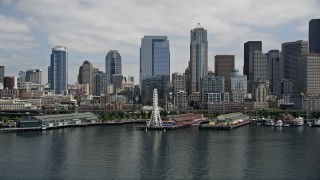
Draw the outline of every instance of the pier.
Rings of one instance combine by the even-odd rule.
[[[89,122],[74,124],[63,124],[50,126],[38,127],[34,127],[16,128],[2,128],[0,129],[0,133],[8,133],[27,132],[38,132],[48,130],[58,129],[67,128],[79,127],[96,126],[113,126],[117,125],[134,124],[139,124],[146,123],[146,120],[141,119],[139,120],[125,120],[121,121],[103,122]]]
[[[179,125],[165,126],[140,126],[135,129],[140,130],[147,130],[145,131],[152,130],[160,131],[173,130],[183,128],[189,127],[192,125],[190,124],[183,124]]]
[[[216,124],[218,125],[213,125],[203,124],[199,126],[199,129],[202,130],[231,130],[242,126],[247,125],[250,123],[250,120],[247,120],[236,124],[224,125]]]

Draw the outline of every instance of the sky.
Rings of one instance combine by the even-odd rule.
[[[196,1],[174,0],[60,0],[0,0],[0,64],[5,66],[5,76],[17,76],[18,72],[30,69],[43,69],[43,82],[47,83],[47,68],[50,63],[50,56],[53,46],[60,45],[67,47],[68,55],[69,84],[76,82],[79,68],[86,59],[96,67],[104,71],[105,67],[105,56],[109,50],[118,50],[122,58],[123,76],[133,75],[137,84],[139,77],[139,51],[143,35],[155,35],[168,36],[170,43],[171,73],[178,72],[183,73],[187,67],[190,54],[190,31],[199,23],[208,31],[208,59],[209,69],[214,70],[214,56],[220,54],[235,54],[235,65],[242,73],[243,63],[243,44],[248,41],[262,41],[264,53],[272,49],[281,49],[281,43],[299,40],[308,40],[308,23],[310,19],[320,18],[320,0],[200,0]]]

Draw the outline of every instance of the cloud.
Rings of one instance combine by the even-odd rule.
[[[84,59],[78,58],[83,56],[88,57],[93,56],[92,63],[100,66],[104,64],[104,57],[109,49],[117,49],[121,54],[123,61],[123,71],[125,75],[132,74],[138,79],[139,65],[139,51],[141,39],[144,35],[167,35],[170,41],[171,61],[171,72],[183,72],[187,66],[189,57],[190,31],[199,22],[208,30],[209,50],[209,67],[214,70],[213,63],[215,54],[236,54],[236,67],[241,71],[243,62],[243,43],[250,40],[259,40],[263,41],[264,50],[279,48],[281,44],[286,38],[286,32],[276,31],[289,25],[297,28],[287,29],[297,36],[293,41],[300,39],[301,27],[306,27],[307,22],[318,14],[319,4],[317,0],[294,1],[290,0],[262,0],[258,1],[250,0],[232,0],[228,1],[222,0],[203,0],[199,1],[169,0],[156,1],[148,0],[120,0],[114,1],[90,0],[57,0],[53,1],[33,0],[24,0],[22,1],[11,1],[10,5],[17,14],[22,14],[18,17],[10,18],[0,15],[0,24],[3,16],[10,29],[6,29],[3,36],[12,37],[13,41],[5,40],[9,48],[22,48],[20,41],[33,47],[35,42],[47,47],[48,53],[52,47],[59,44],[67,47],[69,51],[69,62],[80,66]],[[75,81],[78,72],[78,68],[69,67],[71,79],[69,82]],[[30,32],[38,32],[42,34],[41,39],[30,36]],[[20,35],[11,34],[12,30]],[[49,65],[49,52],[47,61]]]
[[[10,17],[0,14],[0,42],[0,49],[4,49],[8,50],[8,49],[12,50],[22,49],[26,49],[34,47],[36,44],[32,36],[29,32],[30,30],[29,26],[25,23],[14,18]]]

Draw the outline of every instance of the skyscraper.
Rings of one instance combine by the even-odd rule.
[[[115,74],[122,74],[122,70],[121,59],[120,53],[116,50],[110,50],[107,55],[106,58],[106,66],[107,82],[107,86],[113,83],[112,80],[112,75]]]
[[[30,82],[37,84],[40,84],[41,86],[42,82],[42,70],[40,69],[31,69],[26,71],[25,81]]]
[[[192,31],[191,29],[190,40],[191,38],[190,47],[190,60],[189,64],[190,76],[191,83],[190,81],[190,94],[197,92],[200,92],[201,88],[201,79],[208,74],[208,47],[207,34],[207,30],[205,30],[198,22],[198,24]]]
[[[111,50],[107,53],[106,57],[105,66],[105,72],[107,76],[107,86],[113,83],[112,80],[112,75],[115,74],[122,74],[122,66],[121,57],[118,51],[116,50]]]
[[[92,78],[92,94],[96,96],[100,96],[102,94],[106,94],[107,84],[106,86],[107,78],[106,73],[101,72],[103,71],[100,71],[93,73]]]
[[[215,75],[218,76],[222,76],[225,78],[224,85],[225,92],[229,92],[230,94],[230,71],[234,69],[235,63],[235,56],[233,55],[216,55],[215,58]]]
[[[300,40],[300,41],[291,42],[283,43],[282,46],[282,50],[283,70],[283,78],[291,80],[293,85],[293,94],[297,94],[300,93],[299,90],[299,86],[300,86],[298,81],[299,77],[299,58],[304,54],[308,53],[308,41],[304,41]]]
[[[117,90],[121,90],[122,89],[123,75],[121,74],[113,74],[112,77],[113,90],[116,94],[117,92]]]
[[[320,95],[320,54],[313,53],[303,54],[299,61],[299,71],[300,69],[299,77],[300,79],[298,92],[296,93],[304,93],[308,95]]]
[[[270,84],[270,88],[272,93],[275,94],[280,97],[281,93],[281,82],[283,78],[282,77],[282,67],[281,54],[279,50],[271,50],[266,54],[267,58],[267,80],[268,80]]]
[[[2,85],[3,88],[4,82],[5,70],[5,66],[0,66],[0,82]]]
[[[320,54],[320,19],[313,19],[309,21],[309,52],[312,53],[316,53]]]
[[[68,56],[66,47],[58,46],[57,46],[52,49],[51,60],[50,66],[48,68],[49,72],[48,73],[48,82],[50,83],[50,87],[54,94],[67,94],[68,73]]]
[[[224,82],[225,78],[221,76],[216,76],[208,75],[204,77],[203,76],[201,86],[202,84],[201,93],[201,99],[202,103],[205,103],[212,102],[210,99],[209,95],[210,93],[214,93],[223,94],[224,92]]]
[[[141,39],[140,56],[140,86],[141,84],[143,79],[159,75],[168,75],[170,78],[170,59],[169,40],[167,40],[167,36],[143,36],[145,37]]]
[[[237,69],[234,69],[230,71],[230,82],[231,96],[233,101],[236,102],[240,102],[244,100],[247,94],[247,79],[246,75],[241,75]]]
[[[26,72],[22,71],[19,71],[18,76],[18,82],[25,82],[26,78]]]
[[[82,65],[81,67],[80,65],[79,72],[78,80],[79,84],[88,84],[89,86],[89,92],[91,95],[92,91],[92,80],[93,68],[92,63],[91,63],[88,61],[84,61]]]
[[[5,77],[4,78],[4,88],[13,89],[17,89],[17,77],[11,76],[7,76]]]
[[[180,91],[184,91],[184,93],[186,89],[185,88],[185,76],[184,74],[180,74],[176,72],[172,74],[172,82],[173,90],[173,94],[175,105],[177,104],[177,93]]]
[[[247,80],[248,80],[251,78],[249,77],[253,75],[253,53],[255,50],[262,51],[262,42],[260,41],[249,41],[244,44],[244,59],[243,74],[246,75],[247,75]]]

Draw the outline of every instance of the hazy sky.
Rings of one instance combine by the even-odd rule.
[[[242,72],[243,60],[243,44],[250,40],[261,40],[263,44],[263,51],[266,52],[272,49],[281,49],[281,43],[285,42],[308,39],[308,20],[315,18],[320,18],[320,0],[314,0],[200,0],[194,1],[176,0],[48,0],[0,0],[0,65],[6,65],[6,75],[16,75],[21,70],[40,68],[44,71],[44,82],[47,82],[47,68],[49,64],[52,47],[59,45],[66,46],[69,54],[69,84],[75,83],[80,65],[87,59],[104,72],[105,56],[109,50],[118,50],[122,57],[123,72],[125,76],[134,74],[136,83],[139,78],[139,51],[141,39],[144,35],[167,35],[170,42],[171,64],[171,72],[184,72],[189,60],[190,30],[197,26],[198,21],[208,31],[209,51],[209,68],[214,70],[214,56],[218,54],[234,54],[236,58],[236,68]]]

